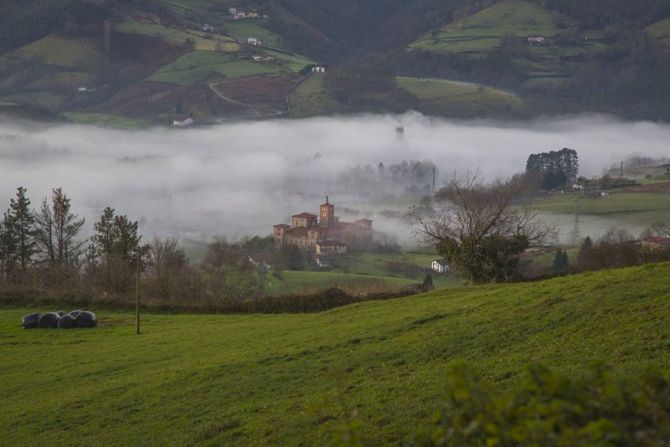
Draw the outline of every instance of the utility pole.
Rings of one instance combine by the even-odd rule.
[[[436,188],[436,166],[433,166],[432,173],[432,189],[431,191],[434,195]]]
[[[136,269],[137,267],[136,278],[136,334],[139,335],[140,333],[140,312],[141,290],[141,255],[138,249],[137,260],[137,264]]]
[[[573,246],[578,247],[581,241],[580,221],[579,210],[579,202],[578,199],[575,203],[574,220],[574,224],[573,229],[571,233],[571,241]]]

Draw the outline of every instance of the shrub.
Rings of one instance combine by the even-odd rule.
[[[525,381],[509,396],[496,395],[465,367],[457,367],[451,375],[446,403],[436,416],[431,432],[416,437],[410,444],[414,446],[643,446],[670,446],[670,377],[652,371],[643,376],[637,386],[624,385],[614,382],[603,367],[594,368],[584,378],[578,379],[559,376],[542,367],[532,367]]]

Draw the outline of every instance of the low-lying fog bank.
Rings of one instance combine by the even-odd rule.
[[[238,123],[185,130],[159,129],[129,131],[70,125],[43,125],[0,122],[0,205],[6,207],[17,186],[25,186],[36,208],[53,187],[62,187],[72,199],[75,211],[87,218],[87,232],[106,205],[141,221],[141,232],[147,236],[176,234],[188,238],[208,239],[214,235],[238,236],[270,233],[272,224],[285,222],[291,214],[303,211],[315,212],[326,194],[339,207],[376,219],[376,228],[398,232],[402,241],[409,237],[408,230],[376,214],[393,200],[366,197],[367,191],[360,191],[360,196],[341,193],[335,178],[348,167],[370,164],[375,170],[380,162],[387,165],[405,160],[431,160],[443,175],[455,170],[478,169],[488,178],[511,175],[523,170],[528,154],[568,147],[576,149],[580,155],[581,175],[591,176],[633,154],[664,156],[669,155],[670,125],[613,121],[603,117],[577,117],[541,120],[528,123],[459,122],[428,118],[418,114],[409,114],[401,117],[405,130],[403,138],[396,133],[399,116],[361,116],[345,118],[321,118],[297,121],[283,120]]]

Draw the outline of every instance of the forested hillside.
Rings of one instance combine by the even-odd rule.
[[[476,116],[521,118],[550,113],[601,112],[637,119],[670,120],[670,2],[663,0],[446,0],[350,0],[334,2],[327,0],[27,0],[23,2],[0,0],[0,112],[113,125],[165,124],[189,116],[200,122],[215,122],[219,117],[258,118],[286,115],[297,117],[333,113],[421,111],[425,113],[465,118]],[[463,101],[462,89],[452,81],[473,83],[476,94]],[[326,64],[330,73],[310,76],[312,64]]]

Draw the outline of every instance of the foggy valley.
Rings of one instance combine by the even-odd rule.
[[[139,221],[143,235],[177,236],[187,240],[209,241],[214,235],[236,239],[246,235],[268,235],[273,224],[287,222],[291,214],[302,211],[313,212],[327,194],[340,209],[375,219],[376,230],[392,233],[402,242],[411,242],[409,227],[379,215],[384,208],[402,212],[421,198],[405,199],[399,191],[373,196],[369,190],[358,191],[339,183],[342,173],[355,166],[399,163],[404,160],[432,161],[438,168],[437,188],[455,171],[480,170],[488,181],[522,172],[529,154],[569,147],[579,151],[581,176],[591,177],[633,155],[667,156],[670,126],[648,122],[627,122],[600,116],[582,116],[540,119],[530,122],[452,121],[411,113],[400,116],[376,115],[233,123],[183,130],[158,128],[128,131],[85,126],[12,122],[4,118],[0,128],[0,188],[7,192],[24,185],[35,204],[59,186],[73,199],[73,208],[91,224],[107,205]],[[605,232],[605,223],[586,219],[585,229],[592,223],[594,233]],[[624,224],[637,231],[647,222]],[[401,121],[405,135],[398,135],[394,129]],[[568,215],[562,227],[573,225]]]

